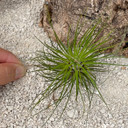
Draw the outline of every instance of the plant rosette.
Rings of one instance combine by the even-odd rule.
[[[49,97],[53,95],[54,95],[55,92],[59,92],[59,93],[56,100],[54,100],[54,103],[50,104],[44,110],[48,109],[51,105],[53,109],[51,115],[47,118],[46,123],[54,113],[57,108],[62,102],[65,103],[64,107],[62,108],[63,110],[60,116],[63,114],[68,104],[71,97],[72,92],[75,88],[75,98],[78,103],[78,96],[80,96],[83,103],[83,110],[85,106],[85,102],[83,99],[82,91],[85,91],[87,95],[89,103],[89,108],[91,105],[91,103],[96,90],[97,91],[99,96],[106,105],[107,105],[100,91],[96,82],[96,75],[98,72],[102,72],[106,71],[104,67],[106,65],[123,66],[125,65],[106,62],[105,63],[104,59],[115,57],[115,56],[108,53],[104,54],[104,50],[105,51],[113,47],[114,46],[104,47],[104,46],[108,41],[112,41],[112,38],[110,38],[110,33],[104,37],[98,38],[99,34],[102,32],[103,28],[99,30],[99,23],[96,23],[96,24],[92,26],[87,30],[84,32],[80,38],[78,38],[81,33],[81,30],[78,24],[76,30],[74,37],[74,38],[70,43],[70,31],[69,31],[67,39],[67,44],[65,45],[58,37],[54,29],[53,29],[57,42],[57,43],[50,41],[50,43],[43,42],[38,39],[41,42],[45,49],[41,50],[36,53],[36,57],[33,59],[36,64],[34,65],[38,68],[35,71],[42,77],[44,78],[47,85],[46,89],[45,89],[39,94],[37,96],[33,102],[31,106],[31,110],[33,110],[38,104],[42,102]]]

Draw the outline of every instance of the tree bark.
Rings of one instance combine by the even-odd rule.
[[[124,55],[128,57],[128,43],[127,45],[128,39],[128,0],[45,0],[45,5],[44,3],[43,11],[40,13],[42,14],[41,25],[48,34],[51,39],[55,41],[56,40],[52,29],[50,25],[51,22],[59,38],[66,44],[69,27],[71,30],[71,40],[72,40],[79,18],[80,20],[80,24],[84,23],[83,27],[83,30],[85,30],[95,22],[95,20],[100,18],[102,21],[102,23],[106,23],[107,27],[101,35],[102,36],[112,30],[115,30],[113,34],[111,35],[113,38],[113,44],[116,44],[114,48],[108,52],[113,52],[120,55]],[[121,44],[119,43],[123,40],[125,41]],[[106,44],[109,45],[111,44]]]

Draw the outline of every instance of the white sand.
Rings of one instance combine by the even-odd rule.
[[[99,83],[108,77],[108,78],[102,85],[101,91],[107,103],[110,108],[113,118],[108,111],[104,104],[98,97],[94,97],[91,111],[89,115],[87,125],[86,122],[86,112],[84,117],[80,117],[79,110],[82,109],[81,102],[76,108],[72,100],[69,105],[66,112],[65,112],[63,117],[59,121],[55,119],[57,118],[60,110],[61,112],[61,105],[58,111],[48,122],[45,128],[106,128],[128,128],[128,67],[126,70],[122,70],[119,66],[115,70],[110,72],[110,74],[106,73],[101,75],[101,74],[98,75]],[[43,0],[0,0],[0,47],[4,48],[11,51],[21,59],[25,65],[31,65],[31,63],[28,59],[32,56],[35,51],[41,49],[42,45],[38,42],[34,35],[38,36],[42,41],[47,41],[48,39],[42,28],[39,28],[38,25],[40,18],[40,12],[42,9],[43,4]],[[30,72],[32,69],[30,66],[25,77],[15,82],[9,84],[3,87],[0,87],[0,128],[41,128],[45,118],[49,114],[46,112],[41,113],[37,116],[33,117],[29,118],[28,108],[33,99],[43,88],[43,80],[34,73]],[[112,61],[128,64],[128,59],[116,59]],[[40,105],[37,109],[41,109]]]

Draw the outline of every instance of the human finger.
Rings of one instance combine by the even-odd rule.
[[[26,70],[24,66],[20,64],[8,63],[1,63],[0,66],[0,85],[4,85],[8,83],[18,79],[24,76],[26,72]]]

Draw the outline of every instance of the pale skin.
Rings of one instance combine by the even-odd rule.
[[[20,78],[24,76],[26,72],[26,70],[24,66],[18,58],[12,53],[1,48],[0,49],[0,85],[5,85]]]

